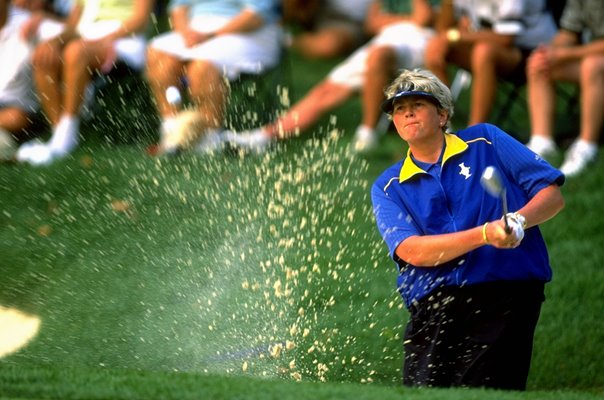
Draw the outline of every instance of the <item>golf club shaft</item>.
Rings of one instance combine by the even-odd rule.
[[[504,227],[506,233],[511,233],[511,229],[508,223],[506,215],[508,214],[507,199],[506,192],[507,191],[503,190],[501,195],[503,208],[503,216],[505,227],[505,229]]]

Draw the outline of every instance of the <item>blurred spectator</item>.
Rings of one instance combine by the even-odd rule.
[[[47,24],[48,20],[56,21],[62,24],[68,16],[72,6],[72,0],[56,0],[52,1],[44,0],[13,0],[13,4],[18,7],[25,9],[31,12],[30,19],[21,27],[21,33],[24,38],[32,38],[38,33],[45,41],[61,32],[56,32],[56,24]],[[48,33],[46,29],[52,29]]]
[[[237,145],[257,151],[262,151],[274,140],[279,138],[284,139],[308,128],[327,112],[338,106],[355,94],[361,91],[363,112],[361,123],[356,131],[353,146],[358,151],[368,150],[377,144],[376,127],[381,116],[380,105],[383,100],[383,90],[400,68],[413,68],[422,66],[425,45],[434,32],[429,27],[433,17],[433,8],[428,0],[412,0],[400,1],[398,10],[386,9],[383,0],[374,0],[370,6],[367,21],[368,31],[375,33],[375,37],[332,70],[328,76],[314,87],[285,114],[276,121],[256,130],[229,135],[229,139]]]
[[[302,29],[291,37],[291,46],[307,58],[331,58],[345,56],[363,44],[367,38],[364,28],[364,23],[371,0],[283,0],[282,5],[284,12],[284,19],[286,24],[291,24],[297,22]]]
[[[213,151],[218,144],[219,135],[224,123],[224,111],[228,93],[227,80],[235,80],[242,73],[257,74],[278,64],[281,52],[282,32],[279,22],[278,0],[243,0],[226,2],[222,0],[173,0],[169,7],[173,30],[154,39],[148,49],[147,75],[162,120],[160,153],[170,153],[194,146],[201,151]],[[190,101],[194,106],[194,111],[184,111],[177,114],[177,105],[185,87]]]
[[[291,25],[306,30],[310,30],[324,0],[281,0],[282,21],[287,25]]]
[[[40,39],[49,38],[60,33],[62,24],[41,18],[37,19],[36,24],[29,29],[25,37],[24,33],[28,25],[33,18],[32,12],[41,12],[45,6],[44,2],[36,1],[14,1],[11,5],[9,0],[0,0],[0,58],[2,62],[0,66],[0,160],[9,160],[14,157],[18,144],[26,139],[30,133],[27,130],[31,125],[39,106],[32,83],[32,73],[30,59],[34,46]]]
[[[78,145],[79,135],[79,114],[85,90],[95,75],[110,72],[119,61],[134,69],[142,69],[144,65],[146,41],[144,32],[146,28],[153,5],[152,0],[77,0],[68,16],[64,31],[56,37],[37,46],[33,56],[34,74],[35,81],[44,112],[52,127],[52,135],[48,143],[28,142],[21,146],[17,154],[17,160],[37,165],[47,164],[70,153]]]
[[[556,27],[552,15],[546,8],[545,0],[444,0],[437,24],[439,34],[428,43],[426,51],[426,66],[444,82],[451,85],[447,75],[449,63],[471,72],[472,78],[469,125],[488,121],[496,96],[497,82],[499,78],[515,79],[524,78],[525,61],[530,51],[540,44],[549,41],[555,33]]]
[[[528,89],[528,102],[532,133],[531,138],[527,146],[542,157],[551,156],[557,149],[553,137],[553,124],[556,100],[555,83],[559,81],[570,82],[579,86],[581,90],[581,112],[579,136],[570,147],[560,169],[567,177],[579,174],[596,158],[600,134],[603,128],[604,92],[604,3],[598,0],[568,0],[560,22],[561,27],[554,39],[547,45],[538,47],[530,56],[527,67]],[[588,38],[587,42],[582,42],[582,38]]]

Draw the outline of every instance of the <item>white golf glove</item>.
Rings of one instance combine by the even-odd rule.
[[[521,214],[515,213],[507,213],[504,217],[507,221],[508,225],[516,239],[516,246],[520,244],[520,243],[524,237],[524,228],[526,227],[526,223],[525,218]]]

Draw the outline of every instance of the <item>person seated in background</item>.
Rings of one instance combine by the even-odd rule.
[[[145,32],[153,5],[152,0],[104,0],[100,1],[82,0],[74,4],[65,24],[65,28],[61,34],[37,46],[32,59],[35,83],[45,115],[52,127],[52,135],[48,143],[29,142],[22,145],[17,152],[17,160],[35,165],[47,164],[72,152],[77,146],[79,139],[79,114],[85,90],[96,74],[104,74],[110,72],[119,61],[136,71],[144,68],[146,43]]]
[[[569,148],[560,169],[567,176],[574,176],[580,173],[596,158],[600,134],[603,128],[604,94],[604,3],[594,0],[587,1],[569,0],[563,12],[558,33],[548,45],[540,46],[530,55],[527,66],[527,86],[529,113],[531,124],[531,137],[526,146],[542,157],[549,157],[558,150],[553,139],[553,126],[556,99],[555,83],[559,81],[569,82],[579,85],[581,92],[581,111],[579,136]],[[587,43],[582,43],[582,37],[590,38]]]
[[[367,18],[367,30],[375,34],[374,38],[333,69],[328,76],[316,85],[301,99],[276,121],[252,131],[229,134],[227,139],[238,146],[256,151],[263,151],[272,142],[278,139],[286,139],[310,127],[329,111],[340,105],[356,93],[361,92],[362,98],[362,121],[355,133],[353,146],[356,151],[365,151],[374,147],[378,140],[376,129],[381,116],[380,105],[383,99],[383,89],[400,68],[414,68],[423,65],[423,57],[425,45],[434,32],[430,27],[435,12],[429,0],[411,0],[401,1],[397,10],[386,9],[382,0],[374,0],[370,6]]]
[[[282,0],[285,24],[301,26],[301,31],[292,35],[290,44],[292,48],[301,53],[304,57],[312,59],[325,59],[345,56],[363,44],[367,38],[366,33],[363,27],[371,0],[328,0],[324,1],[310,0]]]
[[[215,151],[224,123],[224,112],[228,94],[228,84],[224,79],[232,81],[238,78],[241,73],[258,74],[278,64],[280,60],[282,37],[277,0],[246,0],[226,2],[222,0],[172,0],[169,7],[172,31],[156,37],[150,44],[148,50],[147,77],[161,117],[159,153],[170,153],[194,146],[201,151]],[[178,89],[182,90],[186,87],[190,102],[194,108],[193,113],[184,111],[179,114],[177,109]],[[183,121],[189,128],[182,130]],[[165,94],[175,93],[173,97]]]
[[[30,59],[35,43],[59,34],[63,26],[58,22],[50,21],[45,18],[34,17],[35,13],[41,13],[45,7],[44,3],[38,2],[18,1],[0,0],[0,58],[2,62],[0,69],[0,160],[4,161],[13,160],[19,144],[31,136],[29,129],[39,108],[39,105],[32,82],[32,71]],[[30,22],[35,18],[37,23],[30,27]]]
[[[58,22],[61,29],[72,7],[72,0],[13,0],[13,4],[18,7],[29,10],[31,14],[28,20],[21,28],[21,33],[24,39],[29,39],[39,35],[46,40],[60,32],[56,32]],[[50,23],[47,21],[54,21],[57,23]],[[49,32],[45,31],[50,28]]]
[[[525,61],[532,49],[552,38],[556,30],[555,21],[546,7],[545,0],[444,0],[436,26],[439,33],[427,44],[425,66],[449,86],[451,82],[448,77],[448,65],[455,65],[472,73],[472,83],[468,124],[472,125],[488,121],[496,96],[498,78],[524,78]]]

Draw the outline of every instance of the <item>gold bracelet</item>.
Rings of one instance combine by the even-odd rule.
[[[483,238],[485,244],[490,244],[489,240],[488,239],[486,230],[489,223],[490,222],[486,222],[483,226],[482,230],[482,234]]]

